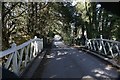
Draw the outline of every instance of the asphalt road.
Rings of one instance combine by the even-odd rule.
[[[102,80],[102,78],[106,78],[110,79],[110,78],[114,79],[118,78],[119,74],[117,71],[117,69],[111,66],[109,63],[105,62],[102,60],[96,57],[91,55],[88,53],[78,50],[75,48],[67,46],[61,41],[54,41],[52,47],[51,51],[50,53],[46,55],[46,61],[43,62],[39,67],[34,74],[33,78],[83,78],[81,79],[87,78],[91,78],[93,80],[98,80],[98,79]]]

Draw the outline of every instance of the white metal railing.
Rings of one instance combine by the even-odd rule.
[[[25,68],[37,55],[43,48],[43,39],[40,39],[35,36],[35,37],[34,39],[30,39],[30,40],[18,46],[17,47],[15,43],[12,44],[10,49],[3,51],[0,52],[0,59],[2,59],[2,66],[10,70],[18,75],[19,75],[23,72]]]
[[[111,58],[120,57],[120,42],[118,41],[111,40],[105,39],[102,38],[102,34],[100,39],[87,39],[86,42],[86,46],[88,49],[96,51]]]

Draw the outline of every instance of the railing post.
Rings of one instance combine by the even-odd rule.
[[[93,48],[96,52],[95,40],[92,41],[93,44]]]
[[[38,45],[39,41],[37,40],[35,42],[36,54],[37,55],[39,51],[39,45],[38,47],[39,43]],[[36,37],[35,35],[35,39],[37,39],[37,35]]]
[[[100,39],[103,39],[103,37],[104,36],[100,35]]]
[[[33,46],[34,46],[33,42],[31,42],[30,51],[30,61],[32,59],[33,55]]]
[[[34,39],[37,39],[37,36],[35,36]]]
[[[104,54],[107,55],[107,53],[105,47],[103,40],[103,36],[101,35],[100,34],[101,44],[103,45],[101,45],[104,51]]]
[[[37,41],[34,41],[34,50],[33,55],[35,58],[38,52],[37,43]],[[37,36],[35,36],[34,39],[37,39]]]
[[[15,51],[13,55],[13,72],[17,74],[18,76],[19,74],[17,61],[17,55],[16,44],[14,42],[11,46],[14,50],[15,48]]]
[[[100,35],[99,47],[99,52],[101,52],[102,48],[102,38],[103,40],[102,35]]]

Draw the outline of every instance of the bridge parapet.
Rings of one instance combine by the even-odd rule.
[[[120,56],[120,42],[118,41],[111,40],[105,39],[102,38],[102,35],[101,38],[98,39],[87,39],[86,42],[86,47],[91,50],[96,51],[102,54],[108,56],[106,57],[115,58],[117,57],[118,59]]]
[[[4,51],[1,51],[0,54],[0,59],[2,59],[2,66],[17,74],[18,75],[20,75],[28,65],[38,54],[39,53],[40,53],[43,48],[43,39],[37,38],[36,35],[34,39],[30,39],[30,40],[18,46],[17,47],[15,43],[14,42],[11,46],[11,48]]]

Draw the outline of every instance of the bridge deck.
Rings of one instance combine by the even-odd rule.
[[[99,78],[117,78],[119,74],[117,71],[117,69],[112,67],[112,66],[108,64],[110,63],[105,62],[102,60],[85,52],[78,50],[72,47],[66,46],[63,42],[58,41],[54,42],[53,43],[52,48],[49,54],[47,54],[45,59],[43,61],[41,65],[40,64],[38,68],[35,72],[33,76],[33,78],[79,78],[90,77],[98,79]]]

